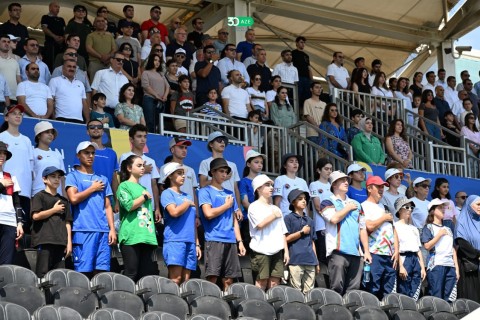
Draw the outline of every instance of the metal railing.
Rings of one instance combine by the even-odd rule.
[[[476,179],[480,178],[480,160],[478,156],[478,155],[473,154],[473,151],[469,148],[471,143],[476,145],[476,143],[462,136],[461,140],[463,140],[465,151],[466,172],[466,176],[472,178],[476,178]]]
[[[291,143],[287,144],[288,151],[293,153],[302,155],[304,158],[304,166],[299,171],[298,175],[308,182],[315,181],[316,163],[320,158],[325,157],[329,158],[333,163],[335,170],[341,170],[345,173],[348,166],[352,161],[352,157],[353,151],[351,145],[319,128],[307,122],[301,121],[289,128],[289,138]],[[305,138],[302,134],[307,128],[311,128],[317,131],[318,135],[324,135],[327,139],[331,139],[342,145],[348,152],[349,156],[348,160],[340,157],[315,143]]]

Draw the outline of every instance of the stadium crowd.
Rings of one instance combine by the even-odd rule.
[[[265,290],[286,281],[305,293],[313,287],[321,265],[328,267],[329,287],[341,294],[360,287],[380,297],[395,291],[419,299],[423,280],[427,279],[427,293],[451,302],[460,296],[480,302],[480,197],[459,191],[452,200],[447,179],[432,180],[419,177],[412,181],[404,169],[411,168],[413,154],[406,138],[405,123],[400,119],[392,120],[384,144],[372,134],[373,120],[361,112],[366,102],[359,95],[350,117],[355,125],[345,128],[338,107],[324,95],[321,83],[314,81],[303,36],[296,38],[296,49],[281,51],[282,62],[271,68],[266,64],[266,50],[255,41],[255,30],[247,29],[244,42],[228,43],[228,30],[220,29],[216,40],[203,32],[202,18],[193,19],[190,33],[177,17],[167,26],[160,22],[161,7],[152,6],[149,19],[140,24],[134,22],[134,6],[126,5],[118,25],[108,20],[108,8],[100,7],[92,24],[86,18],[86,7],[75,5],[72,19],[67,23],[58,16],[59,4],[53,1],[41,22],[45,37],[44,51],[20,22],[21,4],[13,3],[8,6],[10,20],[0,25],[0,105],[5,116],[0,132],[0,202],[0,264],[13,263],[16,242],[26,233],[31,233],[33,246],[37,249],[36,273],[40,277],[53,268],[65,267],[65,257],[72,256],[74,270],[90,275],[110,269],[110,246],[119,245],[125,264],[124,274],[134,280],[157,272],[150,256],[160,245],[170,278],[179,284],[189,279],[203,256],[206,278],[215,283],[220,280],[225,291],[241,274],[239,256],[250,255],[256,285]],[[229,139],[219,131],[208,135],[209,158],[203,160],[197,171],[183,164],[192,141],[177,137],[169,140],[170,159],[161,167],[143,152],[149,133],[159,132],[160,126],[171,125],[179,132],[186,132],[186,121],[179,117],[171,124],[158,122],[160,112],[181,116],[198,107],[206,114],[220,112],[236,120],[253,121],[288,127],[298,122],[294,108],[302,108],[301,116],[311,124],[352,145],[355,161],[388,166],[384,177],[372,176],[365,180],[365,169],[354,161],[345,173],[334,169],[332,162],[324,157],[315,164],[316,180],[307,182],[296,175],[302,165],[311,165],[298,154],[283,155],[279,175],[274,181],[261,172],[267,157],[254,149],[247,152],[242,178],[235,164],[223,158]],[[427,84],[422,84],[423,74],[417,71],[411,84],[408,78],[386,79],[380,59],[373,60],[370,73],[365,67],[365,59],[357,58],[351,74],[343,66],[344,53],[336,51],[326,73],[330,92],[335,88],[405,100],[407,109],[419,115],[418,127],[426,133],[454,145],[459,142],[431,121],[468,137],[473,154],[480,152],[478,121],[480,83],[473,84],[467,71],[462,71],[462,83],[457,86],[455,76],[447,76],[444,69],[426,72]],[[51,148],[58,133],[48,119],[85,124],[89,140],[77,144],[75,169],[67,174],[62,156]],[[102,144],[104,130],[113,127],[128,130],[132,150],[118,157],[115,151]],[[340,157],[349,157],[339,143],[309,128],[307,138]],[[19,130],[24,116],[40,119],[35,128],[35,145]],[[289,91],[282,83],[299,85],[300,106],[291,105]],[[376,117],[395,115],[394,105],[376,104]],[[117,225],[113,214],[119,213]]]

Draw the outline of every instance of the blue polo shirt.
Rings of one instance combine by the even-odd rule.
[[[161,205],[164,209],[164,223],[165,227],[164,234],[164,242],[171,242],[169,241],[195,243],[195,225],[196,207],[189,207],[185,213],[178,217],[172,217],[165,208],[170,204],[174,204],[177,206],[181,205],[184,201],[184,199],[193,200],[188,194],[183,192],[179,193],[175,192],[170,187],[162,192],[161,197]]]
[[[240,195],[240,199],[243,199],[245,195],[246,196],[250,204],[254,202],[255,201],[255,197],[253,188],[252,183],[253,180],[247,177],[244,177],[239,181],[238,186],[239,191]],[[243,217],[248,220],[248,210],[242,206]]]
[[[101,175],[106,177],[111,185],[112,183],[113,172],[119,171],[119,167],[117,155],[113,149],[105,147],[105,149],[95,150],[95,155],[93,165],[93,169],[96,174]],[[75,154],[74,161],[74,166],[81,165],[78,158]]]
[[[205,204],[209,204],[213,208],[219,207],[225,203],[225,198],[228,196],[233,196],[233,206],[218,216],[212,219],[206,219],[202,210],[200,210],[200,217],[205,233],[205,241],[214,241],[228,243],[236,243],[234,228],[233,213],[238,210],[238,206],[236,202],[235,197],[232,191],[225,189],[219,190],[209,185],[200,189],[198,193],[198,200],[200,209]]]
[[[367,191],[365,188],[360,189],[360,190],[355,188],[350,185],[347,193],[348,198],[358,201],[360,203],[362,203],[367,200],[368,196]]]
[[[283,218],[289,234],[291,234],[299,231],[306,225],[310,225],[310,234],[306,234],[293,242],[288,242],[290,260],[289,261],[289,265],[317,265],[318,262],[312,246],[312,241],[316,240],[316,236],[314,223],[312,219],[306,215],[301,216],[293,212],[291,212]]]

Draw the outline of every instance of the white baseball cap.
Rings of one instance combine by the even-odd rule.
[[[428,181],[428,183],[431,183],[432,180],[428,178],[419,177],[417,178],[413,181],[413,186],[415,186],[425,181]]]
[[[356,162],[355,162],[348,166],[347,171],[347,175],[348,175],[353,172],[364,170],[366,170],[365,168]]]
[[[428,210],[430,211],[433,206],[443,205],[444,204],[449,203],[449,201],[448,199],[444,199],[434,198],[428,205]]]
[[[169,176],[176,171],[181,169],[185,170],[185,167],[179,163],[175,162],[170,162],[164,166],[162,170],[160,179],[160,183],[164,183],[168,176]]]
[[[404,173],[400,170],[395,168],[390,168],[392,169],[388,169],[385,173],[384,177],[386,181],[391,177],[395,175],[395,174],[399,174]]]
[[[21,37],[18,37],[11,34],[8,34],[9,39],[10,37],[11,42],[12,40],[16,41],[20,41],[21,39]]]
[[[247,161],[252,158],[261,157],[265,160],[266,160],[266,155],[264,154],[262,154],[252,149],[248,151],[245,156],[245,161]]]
[[[95,149],[96,150],[98,149],[98,145],[94,142],[87,141],[83,141],[79,143],[76,149],[76,151],[77,155],[80,151],[87,149],[89,146],[93,146]]]

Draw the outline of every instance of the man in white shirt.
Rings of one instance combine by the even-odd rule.
[[[19,104],[23,105],[27,114],[32,117],[46,119],[50,118],[54,111],[53,100],[50,88],[46,84],[39,82],[39,78],[40,74],[39,67],[36,63],[29,63],[26,67],[27,80],[24,81],[18,84],[17,91],[17,100]]]
[[[157,181],[160,177],[160,175],[154,159],[147,156],[143,153],[144,147],[146,146],[147,140],[148,128],[141,124],[136,124],[129,129],[129,138],[132,148],[130,152],[125,153],[120,156],[119,162],[120,168],[123,161],[133,154],[139,156],[144,160],[145,166],[145,174],[140,178],[139,182],[152,196],[154,206],[155,218],[155,222],[159,222],[161,218],[159,198],[159,192],[157,184]]]
[[[463,106],[463,100],[467,98],[468,98],[468,94],[466,90],[461,90],[459,91],[458,92],[457,99],[451,108],[451,110],[456,117],[459,122],[459,123],[463,124],[463,120],[461,118],[461,114],[466,111]]]
[[[241,73],[237,70],[232,70],[228,72],[228,78],[231,84],[223,89],[222,92],[223,112],[228,115],[240,120],[247,120],[248,114],[252,109],[250,102],[250,98],[248,92],[241,87],[243,80]]]
[[[448,86],[446,76],[446,70],[442,68],[438,69],[438,79],[436,83],[438,85],[436,86],[441,85],[445,90]]]
[[[276,65],[272,73],[272,76],[279,75],[283,83],[294,84],[299,81],[298,71],[296,67],[292,64],[292,52],[289,48],[281,52],[281,55],[283,62]]]
[[[423,87],[423,91],[427,90],[431,90],[433,94],[434,92],[435,94],[436,80],[435,82],[436,76],[434,72],[435,71],[430,71],[426,73],[427,85],[426,83]]]
[[[119,127],[119,123],[117,118],[114,113],[116,105],[119,103],[119,91],[123,85],[129,82],[126,76],[123,74],[122,69],[124,59],[124,55],[117,51],[110,59],[111,66],[107,69],[98,70],[96,73],[91,86],[92,90],[92,96],[99,92],[100,92],[106,95],[106,105],[104,111],[112,115],[115,123],[115,127]]]
[[[327,79],[329,84],[330,94],[332,96],[334,88],[343,89],[348,89],[350,86],[350,78],[347,69],[343,67],[344,56],[342,52],[334,52],[333,57],[333,62],[328,66],[327,71]]]
[[[445,87],[445,99],[449,104],[452,108],[455,103],[459,100],[458,96],[458,92],[455,88],[456,82],[456,78],[453,76],[449,76],[447,79],[447,84]]]
[[[83,123],[84,118],[88,123],[90,111],[86,99],[85,86],[75,78],[75,73],[77,68],[77,64],[75,60],[65,60],[62,69],[62,75],[51,79],[49,85],[54,101],[56,120],[77,123]]]
[[[222,80],[225,85],[229,85],[229,71],[234,70],[238,70],[241,74],[243,76],[242,87],[248,86],[250,82],[250,78],[248,74],[245,66],[241,61],[235,60],[236,54],[236,46],[233,44],[227,44],[225,47],[225,57],[219,60],[217,66],[220,71]]]
[[[369,75],[368,80],[370,87],[373,87],[373,84],[377,73],[381,72],[382,62],[380,59],[374,59],[371,64],[371,71]]]

